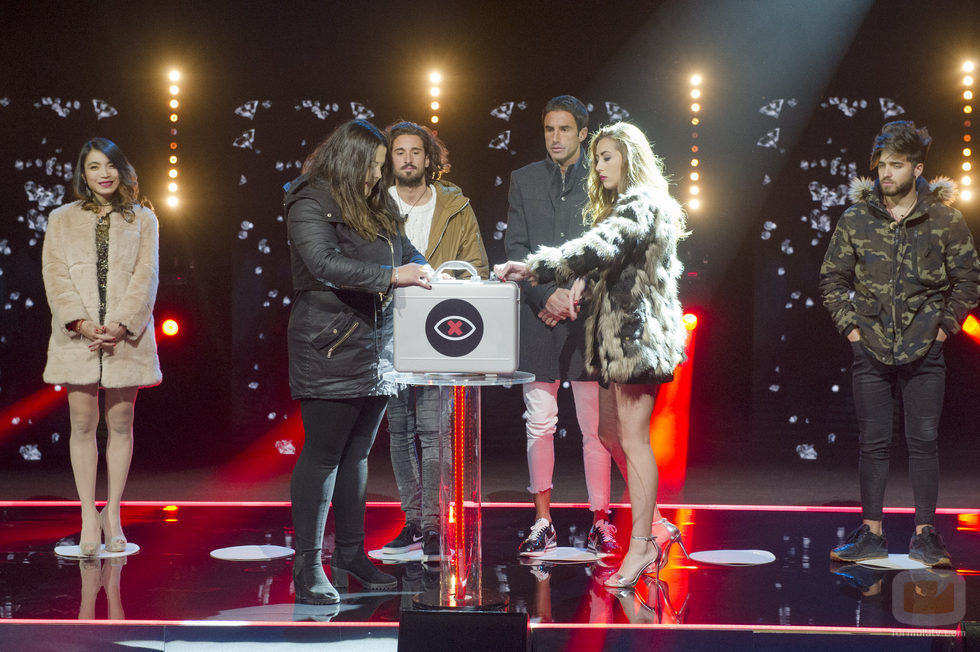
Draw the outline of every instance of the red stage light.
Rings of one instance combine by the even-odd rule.
[[[684,313],[683,320],[686,330],[691,331],[696,328],[698,323],[698,319],[696,315],[692,313]]]
[[[963,332],[980,345],[980,323],[974,315],[970,314],[963,322],[962,327]]]
[[[0,413],[0,439],[9,434],[20,424],[27,424],[33,419],[39,419],[67,400],[67,392],[59,385],[47,385],[35,393],[21,399],[15,403],[4,408]]]
[[[161,330],[164,335],[170,336],[174,336],[178,334],[180,328],[179,324],[176,320],[172,319],[165,319],[161,326]]]

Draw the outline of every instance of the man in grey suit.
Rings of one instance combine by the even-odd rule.
[[[557,391],[563,380],[571,382],[578,422],[583,435],[583,454],[586,481],[594,523],[588,538],[589,549],[604,555],[619,553],[614,527],[609,523],[610,485],[610,455],[598,438],[598,383],[588,381],[584,367],[584,320],[569,320],[567,310],[569,288],[552,285],[523,283],[519,370],[534,373],[536,381],[523,386],[530,483],[528,489],[534,496],[536,519],[518,551],[525,556],[539,556],[558,545],[550,511],[554,455],[553,439],[557,423]],[[548,157],[511,173],[505,249],[509,260],[523,260],[541,245],[554,246],[581,235],[587,228],[583,220],[589,162],[581,147],[588,133],[588,110],[579,100],[566,94],[551,99],[541,111]]]

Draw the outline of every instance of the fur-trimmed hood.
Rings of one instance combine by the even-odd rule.
[[[922,177],[918,177],[916,183],[916,190],[920,200],[925,196],[931,196],[935,201],[947,205],[953,205],[958,193],[958,188],[955,182],[948,177],[938,176],[928,183]],[[880,183],[867,177],[855,177],[850,180],[848,197],[855,203],[864,202],[881,204]]]

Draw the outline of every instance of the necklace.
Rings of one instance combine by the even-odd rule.
[[[898,214],[899,205],[895,205],[894,209],[888,208],[890,214],[895,222],[900,222],[909,216],[914,209],[917,203],[917,196],[915,196],[907,210],[899,217]]]
[[[400,211],[403,212],[405,219],[407,220],[411,212],[417,207],[419,203],[428,191],[428,186],[423,184],[423,190],[411,205],[409,205],[401,199],[401,196],[396,187],[396,191],[395,194],[398,201]]]

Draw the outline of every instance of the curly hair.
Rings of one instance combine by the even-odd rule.
[[[146,206],[152,210],[152,205],[147,198],[139,196],[138,178],[133,166],[115,143],[107,139],[97,137],[89,140],[82,146],[74,172],[72,182],[72,189],[74,197],[82,202],[83,209],[95,212],[100,210],[100,205],[85,178],[85,167],[86,159],[93,150],[97,150],[106,156],[119,174],[119,185],[111,199],[112,211],[120,213],[129,223],[135,219],[134,205]]]
[[[428,160],[425,170],[424,177],[426,183],[439,179],[451,169],[448,160],[448,150],[445,145],[432,130],[422,125],[408,121],[399,121],[388,125],[385,129],[388,151],[387,155],[385,183],[386,187],[393,184],[394,171],[392,163],[392,151],[394,142],[399,136],[406,135],[417,136],[422,141],[425,154]]]

